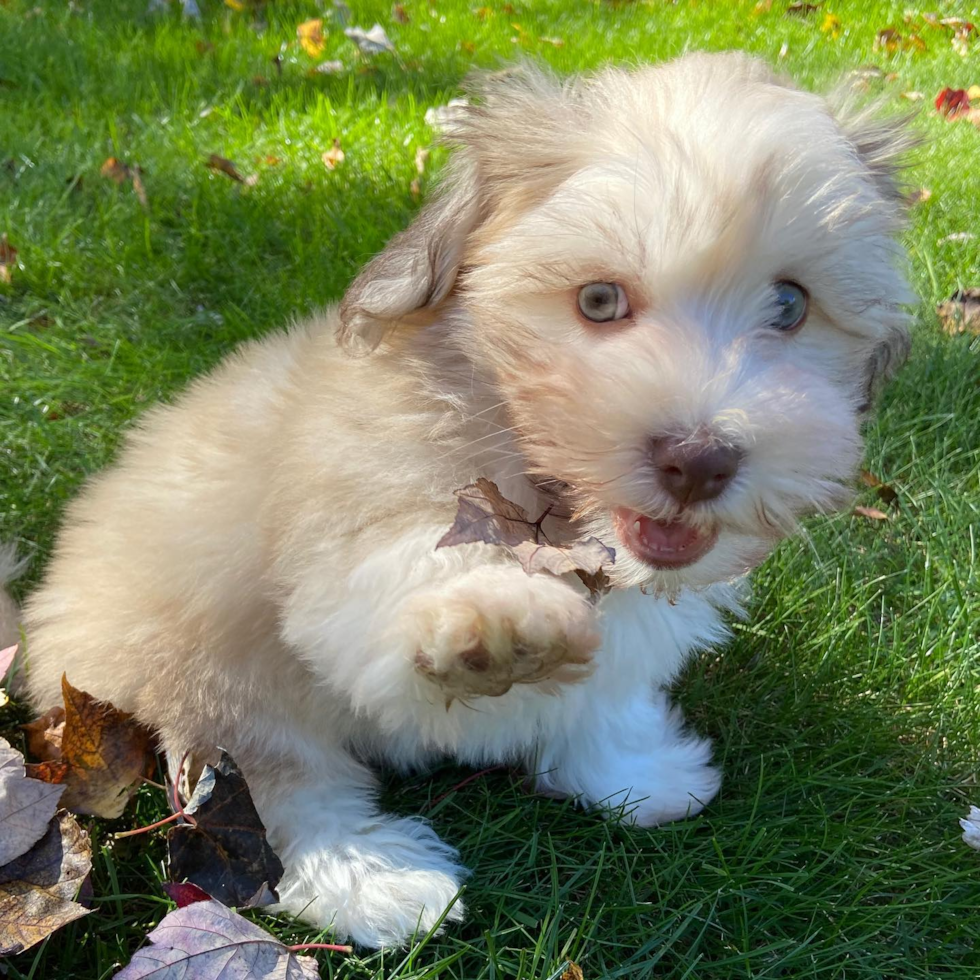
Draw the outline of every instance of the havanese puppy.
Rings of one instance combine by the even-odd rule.
[[[692,54],[667,64],[562,81],[529,67],[486,78],[448,134],[456,148],[439,194],[357,277],[340,304],[307,323],[247,345],[170,405],[149,411],[116,462],[74,501],[43,583],[25,609],[30,693],[39,709],[58,702],[60,675],[157,729],[171,759],[227,748],[241,766],[286,873],[278,888],[283,907],[367,946],[396,944],[462,912],[458,856],[424,821],[379,812],[372,761],[413,768],[447,756],[466,764],[521,763],[543,789],[646,827],[696,813],[720,786],[708,742],[687,731],[664,691],[693,652],[726,639],[725,615],[738,607],[738,583],[806,514],[839,508],[862,453],[860,425],[883,375],[905,355],[908,292],[895,239],[904,208],[892,172],[904,142],[899,126],[843,116],[747,56]],[[455,490],[481,477],[536,516],[553,543],[594,535],[616,550],[609,593],[595,603],[576,576],[528,575],[505,549],[478,543],[435,549],[456,514]]]

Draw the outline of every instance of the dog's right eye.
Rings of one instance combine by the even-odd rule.
[[[595,282],[585,285],[580,290],[578,296],[579,309],[586,318],[594,322],[607,322],[625,318],[630,313],[628,298],[622,286],[614,283]]]

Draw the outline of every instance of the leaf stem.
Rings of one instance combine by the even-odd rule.
[[[331,944],[321,943],[309,943],[307,944],[299,944],[285,947],[289,952],[299,952],[312,949],[327,950],[338,952],[350,953],[353,952],[353,947],[348,945]]]

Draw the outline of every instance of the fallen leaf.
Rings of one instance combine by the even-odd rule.
[[[919,101],[925,98],[922,92],[916,91],[909,91],[901,93],[901,97],[909,101]]]
[[[212,900],[212,896],[196,885],[190,882],[177,883],[171,882],[165,882],[161,884],[164,891],[176,904],[179,909],[199,901],[207,901]]]
[[[885,521],[889,520],[889,516],[879,509],[861,506],[855,506],[853,509],[853,514],[870,520],[881,521]]]
[[[937,306],[937,313],[946,332],[951,335],[967,333],[980,334],[980,288],[975,287],[957,291],[946,301]]]
[[[322,18],[313,18],[298,25],[296,31],[302,49],[311,57],[319,57],[322,53],[325,43],[325,37]]]
[[[403,5],[399,3],[394,5],[392,12],[392,17],[397,23],[406,24],[410,22],[410,18]]]
[[[69,813],[62,811],[48,824],[42,837],[28,852],[0,868],[0,956],[16,954],[32,947],[62,926],[87,914],[90,910],[74,901],[91,868],[91,846],[88,836]]]
[[[152,748],[153,734],[135,722],[132,715],[115,709],[111,704],[97,701],[90,695],[73,687],[63,675],[62,683],[65,711],[60,760],[32,766],[32,774],[53,783],[64,782],[65,790],[61,805],[74,812],[112,819],[119,817],[145,777],[152,773],[155,763]]]
[[[103,178],[108,179],[119,185],[131,182],[135,195],[143,207],[147,207],[148,203],[144,186],[141,179],[142,169],[137,165],[130,165],[114,157],[110,157],[105,160],[100,169],[100,174]]]
[[[823,4],[821,3],[814,3],[802,2],[802,0],[797,0],[797,2],[790,3],[786,9],[786,14],[801,16],[807,16],[819,11]]]
[[[233,180],[240,183],[245,183],[245,179],[237,169],[234,163],[228,159],[216,154],[210,154],[206,162],[208,168],[221,172]]]
[[[476,8],[473,12],[478,19],[485,20],[494,16],[494,12],[493,9],[487,6]]]
[[[970,232],[953,232],[937,240],[937,245],[940,245],[951,242],[960,242],[971,241],[975,239],[976,235]]]
[[[524,509],[506,498],[492,481],[480,478],[476,482],[455,492],[458,502],[457,514],[453,525],[437,544],[438,548],[478,542],[505,547],[516,557],[527,574],[550,572],[558,575],[575,572],[594,593],[599,580],[595,578],[605,565],[612,565],[615,561],[615,551],[593,537],[566,545],[552,545],[544,534],[541,524],[547,513],[533,522]]]
[[[866,486],[875,490],[879,498],[885,503],[890,506],[898,503],[898,494],[891,485],[884,482],[878,477],[869,471],[863,469],[860,473],[860,480]]]
[[[65,789],[26,776],[23,756],[0,737],[0,867],[24,855],[43,837]]]
[[[65,714],[64,707],[56,706],[38,718],[21,726],[26,735],[28,751],[32,758],[39,761],[59,761],[62,756],[62,744]]]
[[[0,283],[10,284],[12,280],[11,269],[16,266],[16,262],[17,250],[10,244],[6,232],[0,235]]]
[[[584,980],[584,975],[580,966],[573,961],[568,961],[562,974],[560,980]]]
[[[250,980],[254,978],[274,978],[278,980],[320,980],[316,960],[292,951],[266,931],[214,900],[196,902],[167,914],[148,937],[152,945],[139,949],[125,968],[115,974],[114,980],[230,980]]]
[[[907,194],[906,198],[911,205],[922,203],[929,200],[932,196],[932,191],[926,187],[922,187]]]
[[[969,846],[980,851],[980,808],[971,805],[967,816],[958,820],[963,831],[962,839]]]
[[[973,84],[967,90],[967,96],[970,101],[980,100],[980,85]]]
[[[195,43],[195,48],[199,54],[203,55],[215,50],[215,46],[212,42],[201,40],[197,40]]]
[[[345,70],[345,66],[343,62],[339,60],[331,60],[320,63],[314,70],[316,73],[329,75],[341,73]]]
[[[206,765],[184,810],[196,822],[178,824],[168,833],[169,875],[172,881],[191,881],[222,903],[240,908],[270,904],[277,900],[274,890],[283,872],[282,864],[266,840],[266,831],[256,811],[243,775],[227,753],[223,753],[217,767]]]
[[[345,160],[345,153],[341,147],[339,138],[334,138],[332,147],[321,155],[322,161],[329,170],[333,170],[341,163]]]
[[[563,39],[556,37],[550,37],[542,36],[539,38],[539,42],[548,44],[557,48],[563,47],[565,43]]]
[[[895,53],[899,51],[926,51],[926,44],[918,34],[912,33],[903,36],[899,31],[893,28],[887,28],[877,32],[874,42],[874,50],[889,53]]]
[[[240,0],[224,0],[225,5],[237,12],[243,12],[247,9],[245,3]]]
[[[387,52],[394,53],[396,49],[381,25],[376,23],[368,32],[358,27],[345,28],[344,32],[347,37],[352,40],[363,53],[371,55]]]
[[[459,42],[460,49],[465,52],[471,54],[475,53],[476,49],[476,44],[471,41],[464,40]]]
[[[822,32],[829,35],[834,40],[838,39],[841,33],[841,22],[838,17],[828,11],[824,17],[821,27]]]
[[[942,115],[948,119],[954,119],[960,113],[969,109],[969,98],[967,92],[962,89],[953,89],[946,87],[941,90],[935,100],[935,108]]]

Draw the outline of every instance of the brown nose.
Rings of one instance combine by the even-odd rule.
[[[683,440],[671,438],[663,438],[652,441],[651,458],[658,471],[660,481],[665,490],[680,503],[685,505],[717,498],[724,490],[738,471],[741,454],[736,448],[711,440],[694,438]]]

